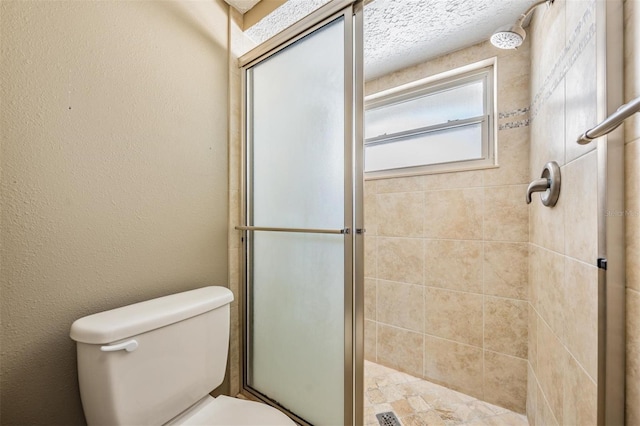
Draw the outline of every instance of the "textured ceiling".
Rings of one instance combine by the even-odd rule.
[[[367,5],[364,10],[364,51],[366,80],[376,78],[394,71],[488,39],[498,27],[512,23],[536,0],[375,0]]]
[[[245,31],[246,35],[257,44],[259,44],[303,18],[317,9],[330,0],[289,0],[257,23]]]
[[[498,27],[515,22],[518,17],[538,0],[374,0],[364,7],[364,42],[365,78],[369,80],[479,42],[487,39]],[[245,32],[257,44],[268,39],[327,2],[329,0],[290,0]],[[544,4],[539,9],[545,10]]]

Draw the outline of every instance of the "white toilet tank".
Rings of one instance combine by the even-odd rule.
[[[229,329],[229,305],[233,299],[231,291],[223,287],[206,287],[155,299],[84,317],[72,323],[70,337],[77,342],[78,374],[83,407],[88,425],[161,425],[178,415],[222,383],[225,373],[228,351]]]

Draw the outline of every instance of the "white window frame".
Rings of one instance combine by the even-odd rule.
[[[492,168],[497,167],[497,132],[496,91],[497,61],[495,57],[445,72],[365,97],[365,111],[371,109],[413,99],[465,84],[471,81],[484,80],[484,98],[486,115],[478,117],[414,129],[382,136],[373,137],[365,139],[365,153],[367,146],[383,143],[389,143],[407,136],[421,134],[477,123],[482,123],[482,159],[466,160],[365,172],[365,179],[375,179],[480,169]]]

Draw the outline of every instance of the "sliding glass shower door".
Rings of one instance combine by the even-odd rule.
[[[277,49],[244,66],[246,106],[245,212],[246,216],[245,235],[245,389],[257,396],[288,411],[296,420],[320,426],[352,423],[355,355],[353,340],[355,275],[354,263],[355,243],[353,230],[356,226],[354,186],[354,112],[353,13],[350,7],[323,20]]]

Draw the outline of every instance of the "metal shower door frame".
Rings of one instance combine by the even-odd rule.
[[[364,97],[362,28],[363,24],[363,0],[333,0],[314,12],[252,50],[240,58],[242,101],[241,118],[242,128],[241,207],[243,225],[236,228],[243,231],[241,277],[241,311],[240,326],[242,330],[241,361],[242,392],[248,396],[264,402],[284,412],[299,424],[308,425],[305,420],[288,411],[249,386],[247,378],[248,366],[248,330],[247,317],[250,302],[247,297],[252,278],[248,266],[251,262],[250,243],[250,231],[267,229],[257,228],[250,225],[251,199],[250,177],[248,145],[252,137],[247,109],[249,92],[247,88],[247,74],[250,68],[340,17],[344,17],[345,33],[344,55],[345,63],[345,173],[344,180],[345,222],[343,230],[310,230],[325,233],[340,233],[344,235],[344,398],[344,425],[363,425],[364,339],[364,262],[363,165],[363,103]],[[305,230],[276,228],[268,230],[279,232],[300,232]]]
[[[598,425],[624,425],[625,387],[625,292],[626,280],[624,215],[610,214],[614,212],[624,212],[624,136],[623,125],[597,141],[598,243],[598,340],[597,419]],[[597,1],[596,2],[596,67],[598,95],[598,123],[612,114],[624,103],[623,4],[622,0]]]

